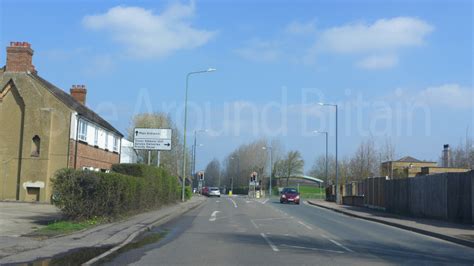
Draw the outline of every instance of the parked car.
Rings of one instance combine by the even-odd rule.
[[[280,203],[290,203],[292,202],[296,204],[300,204],[300,196],[298,191],[294,188],[284,188],[281,193],[280,196]]]
[[[207,187],[203,187],[201,191],[201,194],[205,196],[208,196],[209,194],[209,188]]]
[[[209,190],[208,196],[211,197],[213,196],[220,197],[221,194],[219,188],[217,187],[210,187]]]

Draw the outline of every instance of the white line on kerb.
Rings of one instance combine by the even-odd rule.
[[[212,222],[216,220],[216,214],[220,212],[218,211],[214,211],[211,215],[210,219],[208,220]]]
[[[235,208],[237,208],[238,207],[235,201],[231,198],[229,198],[232,202]]]
[[[273,251],[278,252],[279,250],[270,240],[264,233],[261,233],[261,235],[265,240],[270,247],[271,247]]]
[[[354,252],[354,251],[348,248],[334,240],[330,239],[328,240],[330,241],[336,245],[344,249],[349,252]]]

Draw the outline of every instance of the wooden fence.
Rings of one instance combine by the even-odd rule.
[[[349,184],[341,185],[340,190],[343,196],[363,196],[365,206],[375,208],[386,210],[388,212],[418,217],[432,218],[464,223],[474,223],[474,171],[462,173],[445,173],[414,177],[415,178],[395,179],[389,180],[383,177],[368,178],[359,182],[353,182]],[[327,189],[327,193],[333,192],[335,188]],[[333,199],[333,198],[327,195],[327,199]]]

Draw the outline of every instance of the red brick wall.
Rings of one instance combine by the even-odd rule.
[[[103,169],[110,169],[113,164],[119,163],[120,159],[119,154],[94,147],[79,141],[77,148],[77,160],[76,169],[82,169],[82,167],[91,167]],[[76,155],[75,154],[75,145],[76,141],[70,139],[69,164],[69,168],[74,168]]]

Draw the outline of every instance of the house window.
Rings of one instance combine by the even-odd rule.
[[[114,152],[118,152],[118,145],[119,139],[116,137],[114,137],[113,140],[113,150]]]
[[[40,153],[40,146],[41,140],[39,136],[37,135],[36,135],[32,138],[31,149],[31,156],[34,157],[39,157]]]
[[[98,146],[99,132],[99,130],[96,126],[94,134],[94,145],[97,146]]]
[[[79,126],[78,139],[83,141],[87,141],[87,122],[82,120],[79,120]]]

